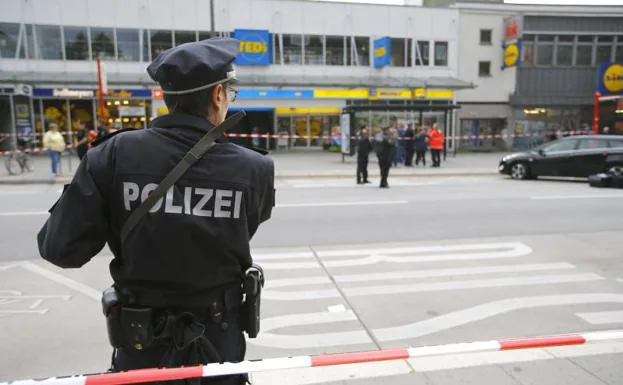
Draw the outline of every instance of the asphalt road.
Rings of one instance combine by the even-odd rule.
[[[623,191],[592,189],[583,183],[552,181],[515,182],[499,177],[456,177],[452,178],[406,178],[389,180],[392,188],[384,191],[373,185],[359,186],[345,179],[286,180],[278,182],[278,201],[271,220],[259,230],[253,242],[255,258],[264,266],[268,276],[260,338],[249,341],[247,358],[260,358],[487,340],[502,338],[623,329],[623,262],[621,255],[623,228]],[[45,210],[59,197],[59,186],[0,186],[0,342],[0,380],[18,379],[106,370],[110,357],[99,301],[100,292],[111,282],[107,270],[108,250],[80,270],[61,270],[38,259],[35,236],[45,218]],[[376,383],[450,385],[455,384],[506,385],[549,384],[582,385],[623,383],[623,344],[616,343],[495,353],[483,353],[327,368],[270,372],[254,376],[256,384]]]

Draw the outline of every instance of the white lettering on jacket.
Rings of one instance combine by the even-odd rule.
[[[161,211],[168,214],[188,215],[202,217],[240,219],[243,196],[243,191],[226,189],[216,189],[192,187],[185,187],[182,189],[171,187],[167,192],[164,198],[160,198],[156,204],[150,209],[150,213],[155,213]],[[127,212],[137,208],[139,203],[144,202],[152,191],[158,186],[154,183],[149,183],[142,187],[134,182],[123,182],[123,197],[124,207]]]

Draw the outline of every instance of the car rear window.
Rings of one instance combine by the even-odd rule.
[[[613,140],[609,140],[609,147],[612,147],[619,148],[623,147],[623,139],[615,139]]]

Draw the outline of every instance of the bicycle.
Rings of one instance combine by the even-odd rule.
[[[5,156],[5,167],[10,175],[16,175],[24,173],[24,171],[31,172],[35,169],[34,168],[31,163],[30,157],[25,150],[30,147],[31,149],[36,139],[17,138],[17,149],[14,145],[12,150]]]

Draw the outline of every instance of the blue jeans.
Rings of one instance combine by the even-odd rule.
[[[57,175],[60,163],[61,156],[61,152],[49,150],[48,153],[50,157],[51,161],[51,165],[52,171],[53,174]]]

